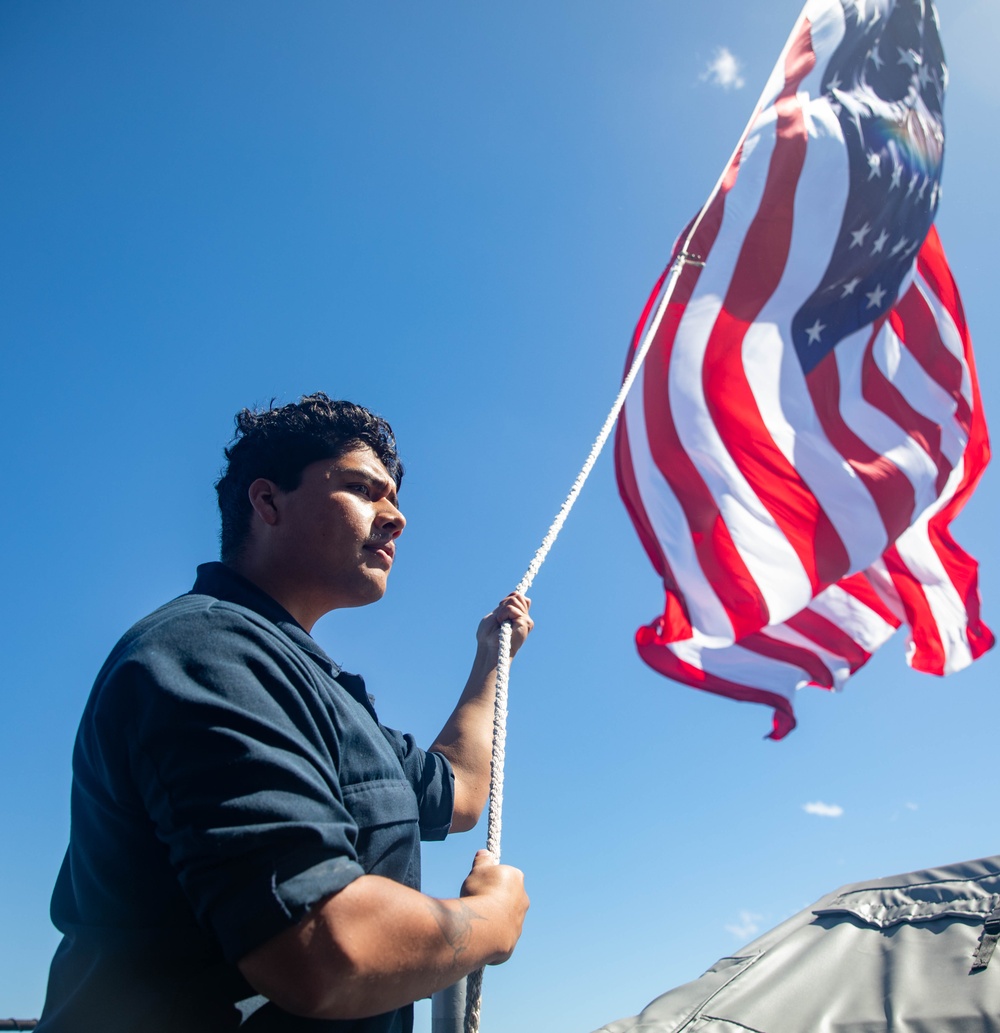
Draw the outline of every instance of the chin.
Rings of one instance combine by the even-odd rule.
[[[377,579],[366,579],[362,585],[358,585],[350,594],[350,598],[342,603],[342,607],[359,607],[372,604],[381,600],[385,594],[387,587],[386,578]]]

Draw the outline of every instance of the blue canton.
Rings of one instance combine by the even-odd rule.
[[[942,110],[947,77],[936,9],[927,0],[843,0],[846,34],[825,69],[821,87],[842,128],[849,162],[849,194],[834,251],[819,285],[792,318],[792,340],[804,372],[808,373],[842,340],[886,314],[896,302],[900,286],[910,275],[917,253],[933,221],[939,201],[944,140]]]

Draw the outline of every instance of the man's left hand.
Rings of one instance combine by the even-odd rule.
[[[477,630],[477,643],[490,647],[495,656],[499,644],[500,626],[506,621],[510,622],[512,627],[511,646],[511,657],[515,655],[535,624],[529,614],[531,600],[519,593],[514,592],[505,597],[495,610],[485,616],[480,623]]]

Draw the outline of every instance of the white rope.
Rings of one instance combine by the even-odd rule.
[[[502,809],[507,712],[508,684],[512,630],[511,622],[507,621],[501,625],[497,667],[490,791],[486,848],[499,864],[501,843]],[[466,991],[465,1033],[479,1033],[481,1010],[482,985],[484,970],[480,968],[469,974]]]

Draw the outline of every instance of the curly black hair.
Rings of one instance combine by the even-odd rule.
[[[291,491],[299,486],[304,468],[315,461],[337,457],[361,444],[370,447],[399,488],[403,475],[403,465],[399,457],[392,428],[383,418],[352,402],[331,399],[322,391],[301,397],[299,402],[261,410],[242,409],[235,417],[236,431],[231,444],[224,451],[227,462],[216,485],[221,516],[221,554],[223,561],[236,560],[243,548],[249,531],[252,509],[248,496],[249,485],[258,478],[271,479],[282,491]]]

